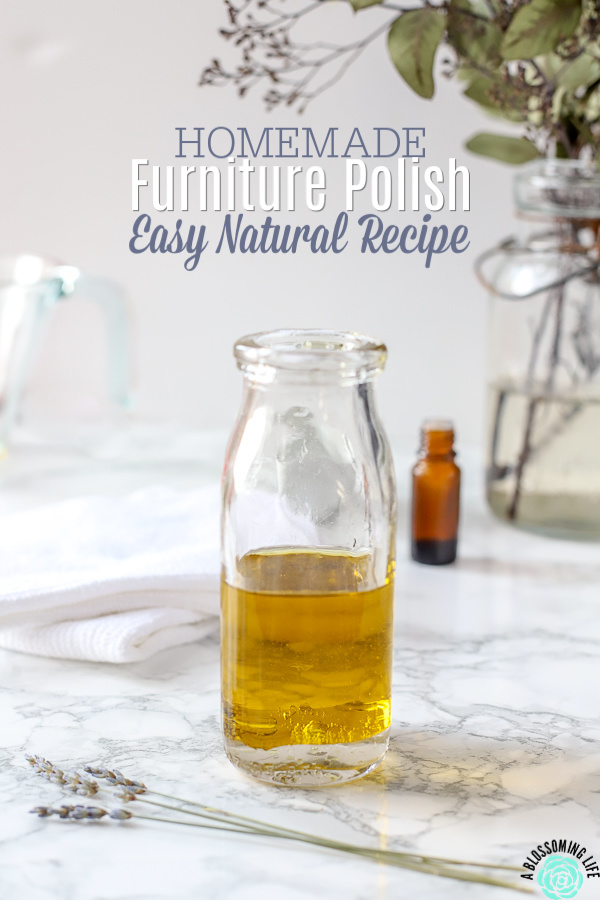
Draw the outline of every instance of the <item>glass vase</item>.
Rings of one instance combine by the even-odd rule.
[[[600,283],[599,277],[600,181],[597,170],[578,160],[538,160],[523,168],[514,180],[517,212],[535,223],[523,239],[509,239],[479,259],[478,272],[491,294],[488,405],[487,499],[493,512],[503,520],[543,534],[569,538],[600,540]]]

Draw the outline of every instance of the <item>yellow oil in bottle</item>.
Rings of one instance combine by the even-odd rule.
[[[393,571],[391,567],[385,585],[370,589],[370,555],[312,549],[278,548],[248,554],[237,563],[244,589],[222,582],[222,702],[226,745],[268,751],[290,745],[343,745],[370,740],[386,732],[390,725],[393,598]]]

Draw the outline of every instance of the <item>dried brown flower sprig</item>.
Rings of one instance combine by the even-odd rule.
[[[528,893],[533,892],[528,887],[491,876],[486,870],[522,871],[516,867],[458,860],[400,851],[375,849],[333,840],[304,832],[267,823],[147,788],[143,782],[126,778],[119,770],[90,766],[83,767],[86,773],[104,781],[102,786],[92,779],[86,779],[77,772],[65,773],[42,756],[26,756],[27,760],[37,773],[61,787],[73,790],[85,782],[94,786],[94,793],[105,789],[126,802],[142,803],[177,814],[168,818],[158,815],[146,815],[137,811],[65,804],[58,807],[38,806],[30,811],[42,818],[54,816],[73,821],[96,821],[106,817],[116,820],[145,819],[243,834],[249,834],[291,840],[351,854],[406,869],[453,879],[486,884]],[[149,795],[162,798],[170,802],[154,801]]]

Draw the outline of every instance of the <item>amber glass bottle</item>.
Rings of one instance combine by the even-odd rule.
[[[421,445],[419,458],[413,469],[412,512],[412,556],[417,562],[432,565],[442,565],[450,563],[456,559],[459,510],[460,470],[455,461],[453,424],[448,421],[431,420],[424,423],[421,432]]]

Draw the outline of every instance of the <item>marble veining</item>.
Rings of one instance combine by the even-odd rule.
[[[163,653],[143,663],[119,666],[44,659],[0,652],[0,899],[5,900],[306,900],[502,897],[496,889],[441,880],[294,844],[145,822],[87,824],[40,820],[26,813],[35,803],[60,801],[60,789],[32,775],[22,755],[35,751],[64,766],[111,764],[159,789],[323,835],[377,845],[520,864],[532,847],[551,837],[575,838],[600,857],[600,557],[597,545],[576,545],[524,535],[494,522],[473,495],[466,502],[459,564],[443,570],[420,567],[408,561],[401,544],[396,602],[393,729],[390,750],[383,766],[365,779],[341,787],[309,790],[270,787],[249,781],[226,761],[219,733],[218,643],[215,638]],[[578,896],[584,899],[600,895],[600,881],[589,880]]]

